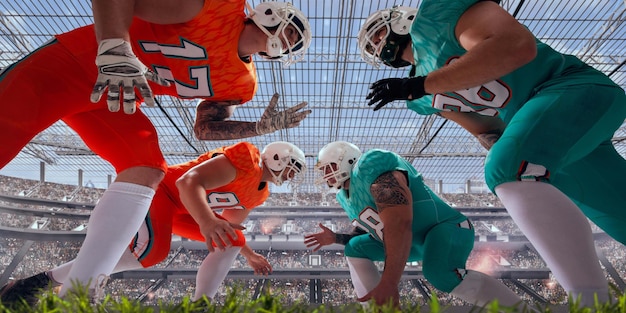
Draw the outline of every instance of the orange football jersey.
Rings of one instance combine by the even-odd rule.
[[[206,190],[207,200],[212,209],[218,211],[229,209],[239,209],[250,210],[262,204],[269,197],[269,188],[267,183],[260,183],[263,173],[260,163],[260,152],[252,143],[242,142],[233,145],[216,149],[205,153],[193,161],[170,166],[164,179],[159,186],[153,200],[146,220],[129,246],[130,250],[145,268],[158,263],[167,257],[170,247],[171,235],[176,234],[186,238],[198,241],[206,240],[201,233],[198,225],[182,204],[175,181],[192,167],[218,155],[225,155],[237,170],[236,178],[230,183],[216,189]],[[230,242],[235,246],[241,246],[245,244],[245,236],[241,231],[236,230],[238,238]]]
[[[170,88],[151,83],[154,94],[165,94],[181,98],[200,98],[218,101],[237,100],[243,103],[251,100],[257,89],[257,81],[256,70],[252,61],[246,62],[242,61],[238,54],[238,43],[246,18],[244,10],[245,0],[206,0],[201,12],[193,19],[185,23],[173,24],[152,24],[135,17],[129,31],[134,52],[143,63],[161,76],[173,82]],[[97,46],[93,24],[56,36],[57,40],[74,53],[87,73],[98,73],[94,63],[97,52]]]
[[[257,147],[248,142],[241,142],[230,146],[218,148],[205,153],[193,161],[170,166],[164,179],[160,184],[158,192],[164,192],[159,189],[166,189],[168,193],[174,202],[173,204],[177,209],[186,211],[180,199],[175,182],[180,177],[191,168],[209,159],[218,155],[225,155],[237,170],[236,178],[230,183],[216,189],[211,190],[207,190],[207,200],[209,204],[214,210],[225,209],[251,209],[262,204],[266,200],[269,195],[269,189],[266,183],[259,189],[261,183],[262,171],[260,164],[260,153]]]

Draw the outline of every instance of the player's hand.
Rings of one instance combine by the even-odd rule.
[[[428,94],[425,91],[424,86],[425,76],[417,76],[419,77],[403,78],[393,78],[383,79],[375,82],[370,86],[371,92],[365,97],[369,100],[368,106],[375,104],[374,111],[378,110],[390,102],[397,100],[413,100],[418,99]]]
[[[232,246],[232,240],[237,240],[237,234],[234,229],[245,230],[244,226],[237,224],[231,223],[222,218],[218,218],[201,227],[200,230],[206,241],[209,252],[213,252],[217,249],[223,251],[227,248]]]
[[[304,242],[307,248],[313,247],[313,252],[317,251],[325,245],[329,245],[335,243],[335,233],[331,230],[320,223],[319,226],[322,230],[322,232],[307,235],[306,234],[304,238]]]
[[[145,102],[148,106],[153,107],[155,103],[154,97],[151,89],[148,84],[148,80],[164,86],[171,85],[168,81],[158,76],[141,63],[134,54],[130,43],[121,39],[105,39],[100,42],[96,62],[98,69],[98,76],[90,98],[91,102],[97,103],[106,89],[108,88],[107,99],[108,108],[111,112],[115,112],[119,111],[120,105],[120,92],[123,93],[124,112],[127,114],[133,114],[136,108],[135,103],[136,100],[134,88],[138,89]]]
[[[268,106],[264,112],[261,118],[256,125],[256,131],[258,135],[268,134],[276,131],[282,129],[292,128],[298,126],[302,120],[306,118],[312,111],[310,110],[301,110],[307,105],[306,101],[282,111],[277,111],[276,108],[280,94],[275,93],[272,98]]]
[[[399,308],[399,292],[397,286],[390,286],[379,284],[377,286],[364,296],[357,299],[357,301],[362,302],[366,302],[373,299],[378,306],[382,306],[386,305],[391,302],[394,307]]]
[[[271,265],[267,259],[261,255],[257,253],[253,253],[250,257],[247,257],[247,261],[254,271],[255,276],[256,275],[262,275],[266,276],[272,273],[273,269]]]

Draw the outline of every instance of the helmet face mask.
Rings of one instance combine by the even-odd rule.
[[[308,20],[301,11],[292,6],[290,3],[280,2],[263,2],[253,9],[247,4],[251,20],[268,36],[266,49],[268,50],[259,54],[264,58],[281,61],[286,66],[301,61],[310,45],[312,40],[311,29]],[[290,35],[286,32],[292,28],[297,34],[297,40],[290,42]]]
[[[281,186],[286,180],[293,189],[303,180],[306,169],[306,162],[304,152],[291,143],[282,141],[279,141],[268,144],[261,153],[261,158],[265,167],[268,169],[272,177],[272,181],[276,186]]]
[[[316,183],[320,184],[324,184],[331,188],[338,189],[342,189],[344,183],[350,176],[348,172],[338,170],[339,166],[338,164],[333,162],[334,163],[328,163],[324,165],[320,165],[316,167],[321,172],[321,176]]]
[[[341,189],[345,181],[349,179],[353,168],[362,154],[358,147],[351,143],[344,141],[335,141],[324,146],[318,153],[318,160],[315,168],[321,172],[321,176],[315,182],[328,185],[330,188]]]
[[[395,6],[392,8],[378,11],[369,16],[361,28],[358,35],[358,43],[362,59],[367,63],[378,68],[381,62],[388,66],[395,67],[402,67],[411,64],[401,59],[401,54],[404,49],[410,42],[410,31],[411,25],[417,13],[417,9],[403,6]]]

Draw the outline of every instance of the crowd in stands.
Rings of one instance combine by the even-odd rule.
[[[304,194],[298,193],[275,193],[270,196],[265,203],[266,206],[338,206],[334,193],[308,193]],[[479,208],[502,207],[501,201],[492,193],[444,193],[438,195],[444,200],[453,207],[474,207]]]
[[[50,212],[71,212],[83,214],[81,218],[43,218],[13,210],[0,210],[0,227],[21,229],[32,228],[39,221],[45,220],[45,230],[82,231],[86,225],[90,206],[94,204],[102,193],[101,189],[26,180],[4,176],[0,176],[0,195],[48,200],[52,202],[85,203],[85,207],[70,205],[35,205],[0,199],[0,206],[7,208],[20,208]],[[257,236],[281,237],[298,236],[319,231],[319,222],[337,232],[348,232],[353,226],[338,207],[333,194],[323,194],[273,193],[264,205],[263,214],[251,215],[246,224],[246,236],[253,239]],[[271,276],[254,279],[227,279],[215,301],[222,301],[229,288],[239,286],[252,297],[256,293],[267,290],[280,296],[285,303],[317,301],[322,303],[339,304],[355,301],[355,296],[349,278],[335,279],[321,279],[318,283],[307,279],[275,279]],[[32,241],[16,238],[0,238],[0,258],[3,273],[22,249],[29,250],[11,273],[11,278],[22,278],[71,260],[78,252],[80,241]],[[159,300],[176,302],[186,295],[193,294],[195,281],[193,277],[162,279],[113,279],[106,285],[106,292],[115,297],[124,296],[141,299],[147,304],[156,304]],[[499,246],[479,245],[471,254],[468,266],[485,272],[510,269],[544,269],[546,265],[528,243],[525,247],[507,250]],[[322,250],[317,252],[301,249],[297,250],[265,250],[257,251],[268,258],[275,270],[288,269],[348,269],[342,250]],[[482,236],[495,236],[497,241],[506,241],[507,236],[522,235],[511,219],[494,213],[490,215],[471,217],[478,238]],[[425,305],[428,301],[424,296],[424,289],[428,294],[435,293],[439,302],[445,305],[468,305],[460,300],[438,291],[423,279],[404,279],[401,284],[401,299]],[[619,277],[606,276],[617,285],[624,284],[622,280],[626,275],[626,248],[607,237],[597,241],[597,246],[617,272]],[[492,193],[471,194],[440,194],[442,198],[456,208],[486,208],[502,208],[501,204]],[[172,251],[167,259],[156,266],[163,268],[197,268],[206,254],[207,250],[182,248],[182,251]],[[553,278],[542,280],[518,280],[552,304],[563,304],[566,300],[566,294]],[[505,280],[506,284],[529,301],[536,300],[512,281]],[[321,286],[321,299],[312,299],[311,286],[314,282]],[[242,269],[250,268],[244,258],[240,255],[232,267]],[[421,269],[421,263],[416,262],[407,264],[407,269]],[[311,255],[319,256],[320,263],[311,263]],[[321,207],[330,207],[324,214],[316,212]],[[283,214],[287,209],[291,215]]]

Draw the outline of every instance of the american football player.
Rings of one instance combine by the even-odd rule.
[[[294,189],[302,178],[307,167],[303,151],[289,142],[279,141],[268,144],[261,153],[253,144],[243,142],[209,151],[192,161],[168,167],[167,175],[160,184],[148,213],[141,227],[117,263],[113,272],[150,267],[166,259],[170,250],[172,233],[193,240],[206,242],[209,252],[197,272],[195,293],[191,300],[198,300],[204,296],[210,299],[214,297],[238,254],[244,255],[256,274],[267,275],[272,272],[272,267],[266,258],[255,252],[247,245],[241,224],[247,217],[251,210],[265,202],[269,195],[269,182],[279,186],[286,182]],[[37,295],[49,286],[59,286],[66,280],[76,260],[73,260],[46,272],[10,282],[0,289],[0,298],[3,304],[15,307],[22,300],[33,306],[38,300]],[[101,220],[91,220],[87,228],[97,225]],[[101,284],[107,280],[98,280]]]
[[[626,117],[626,96],[623,89],[607,76],[574,56],[560,53],[536,38],[529,30],[495,2],[476,0],[442,1],[424,0],[419,8],[395,7],[375,12],[366,20],[358,35],[359,46],[364,60],[373,65],[384,64],[391,67],[411,66],[407,77],[383,79],[373,83],[367,98],[376,111],[395,100],[405,100],[408,108],[422,115],[436,114],[456,122],[478,138],[480,143],[490,150],[485,162],[485,176],[487,185],[500,199],[513,219],[538,251],[564,289],[574,298],[581,297],[580,305],[593,307],[596,295],[601,303],[609,299],[608,284],[596,254],[591,229],[585,215],[617,240],[626,244],[626,210],[621,209],[626,201],[626,160],[617,153],[611,142],[612,135],[623,123]]]
[[[325,245],[336,243],[345,245],[344,251],[358,301],[365,302],[372,299],[380,306],[390,301],[397,306],[399,302],[398,286],[407,261],[422,261],[423,275],[434,287],[478,306],[482,306],[496,299],[503,306],[513,306],[521,304],[522,299],[496,279],[478,271],[466,269],[466,262],[474,244],[474,230],[471,222],[461,213],[453,209],[431,191],[424,183],[421,174],[408,162],[397,154],[386,150],[375,149],[362,153],[358,147],[346,141],[335,141],[324,146],[319,152],[316,167],[320,174],[320,182],[338,190],[336,198],[356,228],[351,234],[337,234],[322,226],[322,232],[305,236],[305,244],[315,250]],[[373,261],[385,261],[384,271],[380,273]]]
[[[0,119],[0,168],[10,162],[32,138],[56,122],[62,121],[75,131],[94,153],[111,163],[117,175],[94,209],[90,219],[104,221],[91,227],[61,293],[71,286],[70,279],[86,284],[99,276],[109,274],[131,238],[143,221],[155,192],[167,169],[155,127],[139,107],[141,101],[152,107],[156,102],[154,95],[167,95],[182,99],[198,99],[195,133],[202,140],[238,139],[261,135],[296,126],[310,113],[304,102],[285,110],[278,110],[278,95],[274,96],[258,122],[246,122],[229,120],[235,108],[252,99],[257,89],[256,69],[252,58],[254,54],[291,64],[302,59],[311,42],[311,28],[304,14],[287,2],[263,2],[246,14],[246,0],[187,0],[183,6],[178,0],[93,0],[94,23],[59,35],[0,73],[0,95],[2,99]]]

